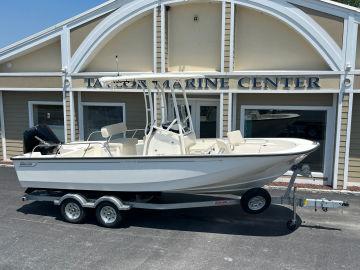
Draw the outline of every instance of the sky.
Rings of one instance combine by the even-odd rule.
[[[36,33],[55,24],[81,13],[106,1],[107,0],[1,0],[0,7],[0,49],[21,39]]]

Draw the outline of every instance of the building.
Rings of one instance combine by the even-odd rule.
[[[360,36],[359,32],[360,10],[326,0],[229,0],[225,1],[179,0],[111,0],[86,12],[0,50],[0,106],[2,143],[0,149],[3,159],[7,160],[22,152],[22,132],[30,126],[40,123],[48,123],[63,141],[86,139],[90,133],[104,125],[117,122],[126,122],[129,128],[145,128],[145,112],[142,91],[127,84],[115,89],[103,89],[97,79],[105,75],[172,72],[200,73],[206,75],[206,80],[188,80],[187,87],[197,135],[201,137],[225,136],[228,130],[241,129],[245,136],[294,136],[320,141],[322,147],[305,161],[310,164],[315,179],[300,179],[306,183],[328,184],[335,188],[346,189],[350,186],[360,186]]]

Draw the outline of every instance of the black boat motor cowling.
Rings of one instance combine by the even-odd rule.
[[[33,127],[29,129],[24,131],[23,136],[23,152],[28,153],[33,151],[36,152],[40,152],[44,155],[48,154],[52,154],[61,142],[50,128],[45,124],[41,124]]]

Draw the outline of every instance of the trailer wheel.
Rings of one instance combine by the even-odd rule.
[[[241,198],[241,204],[244,211],[250,214],[258,214],[264,211],[268,208],[271,203],[271,197],[269,193],[265,189],[261,188],[255,188],[248,190]]]
[[[60,207],[62,216],[66,221],[71,223],[78,224],[83,222],[85,218],[85,211],[84,209],[79,202],[74,199],[67,199],[62,202]]]
[[[96,217],[100,225],[104,227],[111,228],[117,227],[121,222],[122,218],[121,214],[119,210],[113,203],[109,202],[101,202],[96,208]]]

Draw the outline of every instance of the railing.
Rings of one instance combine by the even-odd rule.
[[[126,135],[129,132],[134,132],[131,137],[132,138],[134,138],[137,132],[140,131],[144,131],[145,133],[145,129],[130,129],[132,130],[127,130],[121,133],[116,134],[114,135],[123,134],[124,139],[125,138],[127,138]],[[101,133],[101,131],[92,131],[94,132],[90,133],[86,141],[90,141],[90,138],[95,134]],[[112,137],[114,136],[112,135],[107,138],[107,142],[110,142]]]

